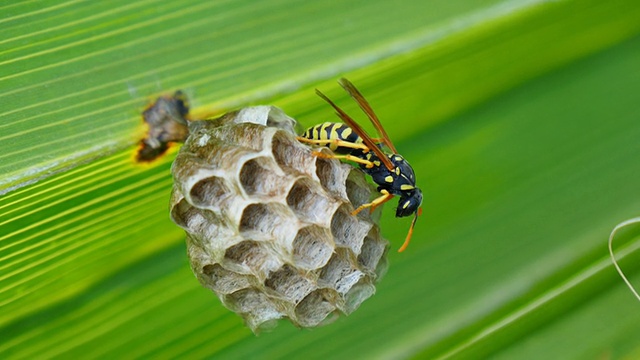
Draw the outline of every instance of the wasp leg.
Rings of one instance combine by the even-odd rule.
[[[374,204],[370,207],[370,213],[371,213],[379,206],[392,199],[393,197],[393,195],[389,194],[386,198]],[[383,191],[383,194],[387,194],[389,193],[385,190],[381,190]],[[386,195],[379,197],[381,198],[385,196],[387,196]],[[379,198],[375,199],[378,200]]]
[[[344,147],[363,150],[365,152],[367,152],[371,149],[363,143],[355,143],[341,140],[337,139],[332,139],[320,140],[310,139],[298,136],[296,137],[298,141],[311,144],[318,145],[334,144],[339,147]],[[379,138],[373,138],[374,143],[379,144],[377,145],[383,144],[383,139]]]
[[[369,149],[365,144],[354,143],[338,139],[316,140],[304,138],[300,136],[296,136],[299,142],[304,142],[308,144],[319,145],[334,144],[338,147],[344,147],[354,149],[358,149],[368,153]]]
[[[364,204],[360,206],[350,214],[355,215],[366,208],[370,207],[372,212],[376,207],[377,207],[393,198],[394,195],[390,194],[387,190],[382,190],[380,191],[383,195],[375,199],[369,203]]]
[[[366,168],[372,168],[374,167],[374,163],[370,161],[351,155],[332,155],[316,151],[313,151],[312,154],[318,157],[329,159],[342,159],[362,164],[366,166]]]
[[[365,144],[361,143],[356,143],[345,141],[338,139],[331,139],[321,140],[309,139],[302,137],[297,137],[298,141],[316,145],[334,144],[338,147],[342,147],[362,150],[368,153],[369,149]]]

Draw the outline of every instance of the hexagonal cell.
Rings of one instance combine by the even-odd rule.
[[[285,193],[288,188],[287,184],[290,180],[283,176],[279,176],[273,167],[276,166],[271,158],[265,157],[258,157],[245,162],[240,171],[240,183],[247,195],[252,196],[256,195],[261,196],[276,197]]]
[[[365,236],[361,251],[358,257],[358,263],[364,268],[372,272],[372,273],[376,273],[380,260],[383,256],[388,250],[389,246],[388,242],[382,240],[377,237],[372,237],[370,233],[369,235]]]
[[[331,238],[331,234],[324,228],[312,225],[301,229],[297,233],[293,242],[293,259],[295,263],[299,268],[307,270],[315,270],[325,265],[330,258],[335,246]]]
[[[349,261],[349,254],[347,250],[342,249],[338,249],[333,255],[327,265],[322,270],[320,274],[320,280],[341,294],[345,294],[351,290],[351,288],[363,278],[365,274]]]
[[[187,254],[189,258],[190,266],[193,272],[203,286],[212,289],[211,282],[212,280],[210,276],[203,273],[205,266],[219,263],[219,256],[213,255],[200,243],[200,241],[195,240],[191,234],[187,233],[186,238]],[[211,268],[207,268],[208,271]]]
[[[250,288],[248,289],[243,289],[228,295],[225,295],[222,299],[225,305],[242,316],[249,327],[255,332],[269,328],[275,327],[277,320],[286,316],[279,311],[273,302],[263,293],[256,289]]]
[[[290,133],[295,133],[296,121],[292,118],[287,115],[283,110],[274,106],[270,106],[268,118],[266,124],[269,127],[276,127],[284,130]]]
[[[255,151],[259,151],[263,149],[265,144],[265,138],[268,137],[263,126],[252,123],[240,123],[238,124],[230,124],[223,126],[221,126],[211,129],[210,133],[216,138],[228,143],[254,150]]]
[[[366,181],[363,174],[358,171],[351,171],[345,182],[347,196],[349,200],[353,205],[354,209],[361,205],[369,202],[371,197],[372,197],[371,192],[372,193],[370,186]]]
[[[292,239],[297,230],[297,224],[290,209],[286,206],[278,203],[257,203],[248,205],[244,210],[241,217],[239,229],[245,238],[259,240],[282,239]]]
[[[316,284],[312,281],[303,276],[295,269],[289,265],[284,265],[280,270],[273,272],[265,282],[265,286],[273,290],[279,294],[279,296],[283,296],[294,304],[298,304],[303,299],[312,291],[316,289]]]
[[[313,327],[333,321],[337,318],[337,314],[328,318],[329,315],[336,312],[337,308],[334,304],[340,302],[340,296],[334,291],[330,289],[317,289],[309,294],[299,303],[295,309],[295,313],[298,323],[304,327]]]
[[[230,265],[245,273],[248,272],[253,274],[263,281],[271,272],[276,270],[283,265],[278,258],[265,244],[250,240],[246,240],[228,248],[225,253],[224,259],[232,264]]]
[[[297,173],[306,174],[313,177],[315,169],[313,165],[316,157],[311,154],[311,150],[298,142],[294,137],[282,131],[277,131],[273,137],[272,142],[272,153],[277,163],[285,173]]]
[[[287,196],[287,203],[299,219],[305,222],[317,224],[325,226],[329,225],[329,217],[340,204],[340,203],[327,196],[310,178],[299,178],[291,188]]]
[[[197,211],[193,207],[193,206],[186,201],[187,200],[183,198],[174,204],[170,211],[170,216],[173,222],[177,225],[184,229],[189,229],[189,223],[191,219]],[[175,194],[175,188],[174,191]]]
[[[374,294],[375,294],[375,286],[371,282],[371,281],[368,277],[364,277],[351,288],[345,296],[345,306],[343,310],[347,315],[351,313],[357,309],[363,302]]]
[[[180,193],[185,194],[189,194],[190,189],[189,187],[197,180],[209,176],[215,175],[214,172],[209,165],[190,153],[182,153],[183,146],[180,153],[176,157],[172,166],[172,173],[175,187],[180,190]]]
[[[170,215],[175,223],[185,229],[192,231],[208,225],[210,218],[205,215],[206,210],[197,208],[188,203],[186,199],[181,199],[171,210]],[[214,218],[215,222],[215,214],[209,214]]]
[[[371,229],[373,225],[371,223],[359,220],[351,214],[349,205],[343,205],[334,213],[331,222],[331,230],[336,246],[350,249],[354,254],[359,254],[365,237]]]
[[[252,284],[248,276],[238,274],[234,272],[225,269],[219,264],[206,264],[202,269],[203,280],[205,281],[206,286],[219,293],[224,294],[230,294],[239,290],[247,288]]]
[[[216,240],[222,238],[228,239],[234,236],[235,232],[225,219],[219,216],[214,212],[210,210],[197,208],[192,206],[184,199],[182,199],[172,207],[170,214],[173,221],[187,231],[190,235],[192,240],[211,250],[219,248],[221,246],[225,246],[225,244]]]
[[[318,157],[316,160],[316,174],[322,185],[328,191],[337,195],[343,199],[347,199],[347,194],[345,188],[346,180],[351,170],[348,165],[343,164],[336,160],[322,158]]]
[[[190,191],[190,195],[192,202],[195,206],[204,207],[211,206],[212,204],[221,202],[226,197],[230,196],[231,191],[224,178],[214,176],[199,180],[196,184],[194,184]]]
[[[255,156],[258,152],[253,149],[226,142],[222,139],[215,138],[210,133],[206,133],[194,138],[190,137],[183,147],[184,152],[181,151],[175,159],[179,162],[181,171],[185,171],[188,177],[190,167],[197,171],[202,169],[217,170],[221,169],[229,171],[231,166],[236,167],[243,163],[247,157]],[[174,176],[180,175],[183,180],[184,176],[174,173]]]

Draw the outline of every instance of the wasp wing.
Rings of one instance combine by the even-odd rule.
[[[382,138],[383,142],[394,154],[398,153],[383,127],[380,122],[377,116],[371,107],[368,102],[355,86],[346,78],[341,78],[338,82],[349,94],[358,104],[363,111],[368,117],[376,129],[378,133]]]
[[[317,88],[315,93],[319,96],[332,106],[336,111],[338,116],[359,136],[363,139],[364,144],[368,147],[371,152],[372,150],[389,171],[393,171],[395,168],[393,164],[387,156],[382,151],[365,131],[348,115],[340,108],[321,92]]]

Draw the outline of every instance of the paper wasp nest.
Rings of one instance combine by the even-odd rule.
[[[189,136],[173,164],[174,185],[171,202],[171,219],[187,231],[187,247],[192,268],[202,285],[214,291],[225,306],[241,315],[254,332],[275,326],[278,319],[287,318],[296,326],[311,327],[328,322],[341,313],[349,314],[375,292],[375,283],[385,272],[388,243],[380,237],[377,222],[378,210],[371,216],[368,210],[352,217],[353,204],[359,205],[369,201],[373,188],[366,181],[362,172],[354,167],[336,160],[314,157],[309,147],[298,142],[294,131],[295,121],[271,105],[243,109],[216,120],[194,121],[189,124]]]

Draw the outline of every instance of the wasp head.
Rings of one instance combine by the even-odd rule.
[[[396,217],[404,217],[412,215],[417,212],[422,202],[423,197],[420,188],[415,188],[410,191],[406,191],[401,194],[396,212]]]

